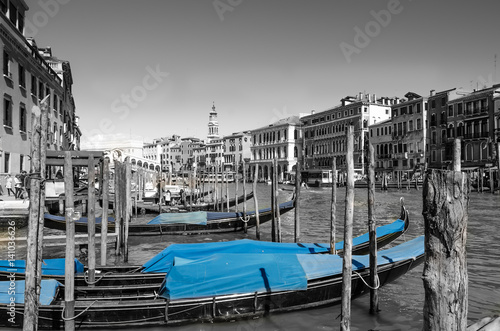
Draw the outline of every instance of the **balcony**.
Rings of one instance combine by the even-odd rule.
[[[464,139],[474,139],[483,138],[487,138],[489,137],[489,133],[487,132],[483,132],[479,133],[468,133],[463,135]]]

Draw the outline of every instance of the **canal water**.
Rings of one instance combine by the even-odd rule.
[[[469,219],[467,244],[469,285],[469,309],[468,314],[469,324],[483,317],[500,314],[500,288],[498,284],[500,269],[500,216],[500,197],[491,193],[470,193]],[[351,330],[421,330],[424,299],[422,278],[423,264],[398,280],[380,289],[380,312],[376,315],[369,315],[369,295],[352,300]],[[228,323],[202,323],[170,328],[177,331],[202,330],[338,330],[340,322],[340,305],[289,313],[275,314],[264,318]],[[300,206],[301,242],[329,242],[331,188],[310,188],[301,192]],[[410,226],[408,232],[394,244],[425,234],[422,213],[422,190],[393,190],[384,192],[377,190],[375,216],[378,224],[386,224],[396,219],[400,211],[400,199],[402,198],[410,213]],[[255,240],[255,228],[251,228],[247,234],[239,233],[193,236],[130,237],[129,264],[141,264],[172,243],[183,243],[224,241],[247,238]],[[354,236],[367,231],[367,189],[355,189]],[[339,188],[337,194],[337,240],[341,240],[343,235],[345,188]],[[293,242],[294,234],[294,211],[282,215],[283,242]],[[259,183],[258,190],[259,208],[269,207],[270,186]],[[55,248],[51,247],[44,250],[44,257],[64,257],[64,247]],[[281,186],[279,198],[280,202],[288,200],[292,194],[292,186]],[[261,240],[271,240],[271,225],[267,223],[261,226]],[[26,250],[20,247],[17,252],[19,258],[24,258]],[[0,246],[0,259],[6,259],[6,250]],[[26,234],[26,228],[18,230],[16,235],[22,236]],[[110,254],[110,262],[120,264],[119,260]],[[164,330],[164,328],[144,328],[150,331]],[[253,200],[248,203],[248,210],[253,210]],[[51,234],[61,234],[55,230],[47,230]],[[243,191],[240,184],[239,195]],[[248,192],[252,189],[249,184]]]

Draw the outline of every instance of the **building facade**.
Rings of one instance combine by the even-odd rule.
[[[377,100],[375,94],[369,94],[359,93],[356,97],[348,96],[342,99],[340,105],[322,112],[314,112],[302,118],[304,137],[304,164],[302,169],[331,169],[333,157],[336,157],[337,169],[342,172],[346,170],[346,130],[349,125],[354,126],[354,162],[355,172],[359,174],[365,174],[365,150],[368,137],[368,126],[391,118],[390,107],[396,100],[384,97]]]
[[[302,146],[301,127],[301,121],[299,116],[293,116],[280,120],[270,125],[251,131],[252,139],[250,168],[253,177],[256,171],[258,172],[258,180],[267,181],[271,179],[272,163],[276,159],[278,163],[278,179],[281,181],[290,180],[295,170],[297,162],[301,157]]]
[[[233,133],[232,135],[224,136],[223,140],[224,142],[224,170],[232,172],[238,172],[243,161],[245,160],[249,161],[251,158],[251,138],[252,136],[250,131],[242,131],[244,132]]]
[[[72,93],[72,87],[73,81],[69,62],[56,59],[48,49],[39,49],[33,39],[27,40],[24,36],[24,26],[25,14],[28,8],[24,0],[2,0],[0,4],[0,39],[2,48],[3,78],[0,83],[0,90],[2,94],[2,105],[1,120],[3,125],[0,131],[0,173],[17,173],[24,170],[28,171],[30,167],[31,138],[35,116],[39,113],[39,102],[47,97],[49,108],[48,145],[49,150],[79,150],[81,132],[78,127],[78,119],[75,113],[75,105]]]

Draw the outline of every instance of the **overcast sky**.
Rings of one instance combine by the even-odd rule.
[[[456,87],[471,89],[496,82],[495,54],[500,54],[500,36],[500,1],[456,1],[404,0],[398,1],[262,0],[27,0],[30,9],[27,15],[27,36],[34,36],[39,47],[51,46],[55,56],[70,61],[74,80],[73,91],[81,128],[87,138],[95,134],[122,134],[143,137],[146,142],[154,138],[173,134],[206,138],[208,115],[214,101],[219,115],[220,133],[224,135],[265,126],[281,118],[313,110],[322,111],[337,105],[342,97],[363,92],[384,96],[402,96],[409,91],[428,96],[430,89],[441,90]]]

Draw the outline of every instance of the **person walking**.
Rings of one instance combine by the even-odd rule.
[[[16,199],[20,198],[22,193],[22,188],[21,181],[18,174],[14,178],[15,196]]]
[[[6,183],[6,187],[8,195],[8,196],[12,195],[10,193],[15,196],[15,193],[13,189],[12,190],[13,180],[10,174],[7,175]]]

